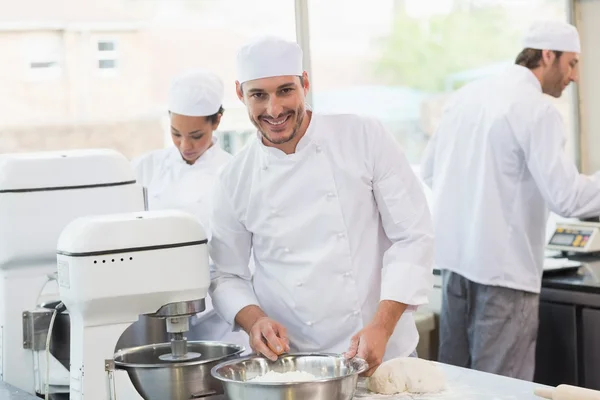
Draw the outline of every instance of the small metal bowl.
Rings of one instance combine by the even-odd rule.
[[[170,343],[153,344],[120,350],[114,355],[115,368],[127,371],[133,385],[144,400],[187,400],[222,394],[223,388],[220,382],[211,376],[210,369],[222,362],[239,356],[245,349],[241,346],[219,342],[201,341],[187,342],[188,351],[202,354],[199,358],[186,361],[161,361],[160,356],[171,352]]]
[[[351,400],[356,390],[359,375],[368,369],[367,363],[360,358],[347,359],[339,355],[323,353],[297,353],[280,356],[278,360],[274,362],[260,356],[253,356],[220,363],[211,370],[211,375],[222,383],[226,395],[229,400],[245,400],[249,399],[272,400]],[[282,373],[296,371],[303,371],[314,375],[317,379],[313,381],[305,382],[270,383],[249,381],[270,371]]]

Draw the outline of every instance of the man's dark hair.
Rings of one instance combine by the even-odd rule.
[[[300,83],[303,88],[304,85],[304,81],[303,76],[298,76],[300,80]],[[244,84],[243,82],[240,86],[240,89],[243,95],[243,84]]]
[[[224,109],[221,105],[219,109],[215,114],[206,117],[207,121],[212,124],[216,123],[219,115],[223,115],[224,111]]]
[[[525,48],[516,58],[515,64],[523,66],[529,69],[534,69],[540,66],[542,58],[542,50],[527,48]],[[552,51],[555,53],[556,57],[555,62],[562,56],[563,52],[561,51]]]

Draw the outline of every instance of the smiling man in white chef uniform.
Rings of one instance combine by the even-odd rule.
[[[185,72],[173,79],[169,90],[168,103],[173,146],[147,154],[133,161],[133,165],[139,182],[148,189],[148,206],[150,210],[161,209],[179,209],[195,215],[201,223],[210,237],[209,217],[212,206],[212,191],[218,170],[233,158],[230,154],[221,149],[214,134],[219,125],[223,112],[222,104],[224,93],[224,88],[221,79],[210,72],[199,69]],[[206,302],[207,308],[195,322],[194,334],[196,338],[238,343],[248,347],[248,336],[242,332],[232,332],[232,327],[213,310],[209,297]]]
[[[542,275],[548,208],[563,217],[589,217],[600,215],[600,177],[582,176],[564,152],[565,131],[560,113],[544,94],[559,98],[568,84],[577,79],[577,66],[580,49],[579,37],[575,28],[567,23],[546,21],[534,24],[525,36],[523,49],[513,65],[500,75],[472,83],[458,91],[446,107],[438,130],[431,139],[421,167],[423,178],[432,189],[432,208],[436,237],[436,264],[442,270],[443,284],[439,361],[527,380],[533,380],[538,322],[539,295]]]
[[[372,373],[382,360],[413,354],[419,339],[413,316],[414,308],[428,302],[427,295],[432,286],[433,238],[430,216],[422,188],[397,143],[378,121],[351,115],[319,115],[306,109],[305,98],[310,86],[308,77],[302,66],[302,51],[296,43],[269,37],[250,42],[239,50],[237,60],[238,74],[237,91],[258,131],[256,136],[224,169],[215,187],[215,206],[212,220],[213,234],[210,246],[216,270],[211,288],[215,308],[230,323],[235,323],[249,333],[253,350],[273,359],[286,350],[346,353],[349,358],[357,354],[369,362]],[[256,269],[253,279],[247,267],[253,249]]]

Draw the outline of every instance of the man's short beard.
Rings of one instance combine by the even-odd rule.
[[[260,133],[263,138],[268,142],[275,145],[279,145],[287,143],[293,140],[297,135],[299,130],[302,125],[304,119],[305,109],[303,105],[301,105],[295,110],[296,119],[296,123],[290,136],[281,138],[277,140],[272,139],[260,128],[260,124],[258,120],[253,118],[252,116],[250,117],[252,122]]]

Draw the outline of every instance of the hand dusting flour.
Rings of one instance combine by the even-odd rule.
[[[277,372],[273,371],[270,371],[264,375],[254,378],[248,381],[254,383],[285,383],[302,382],[313,381],[317,379],[315,376],[307,372],[301,371],[294,371],[282,373]]]

